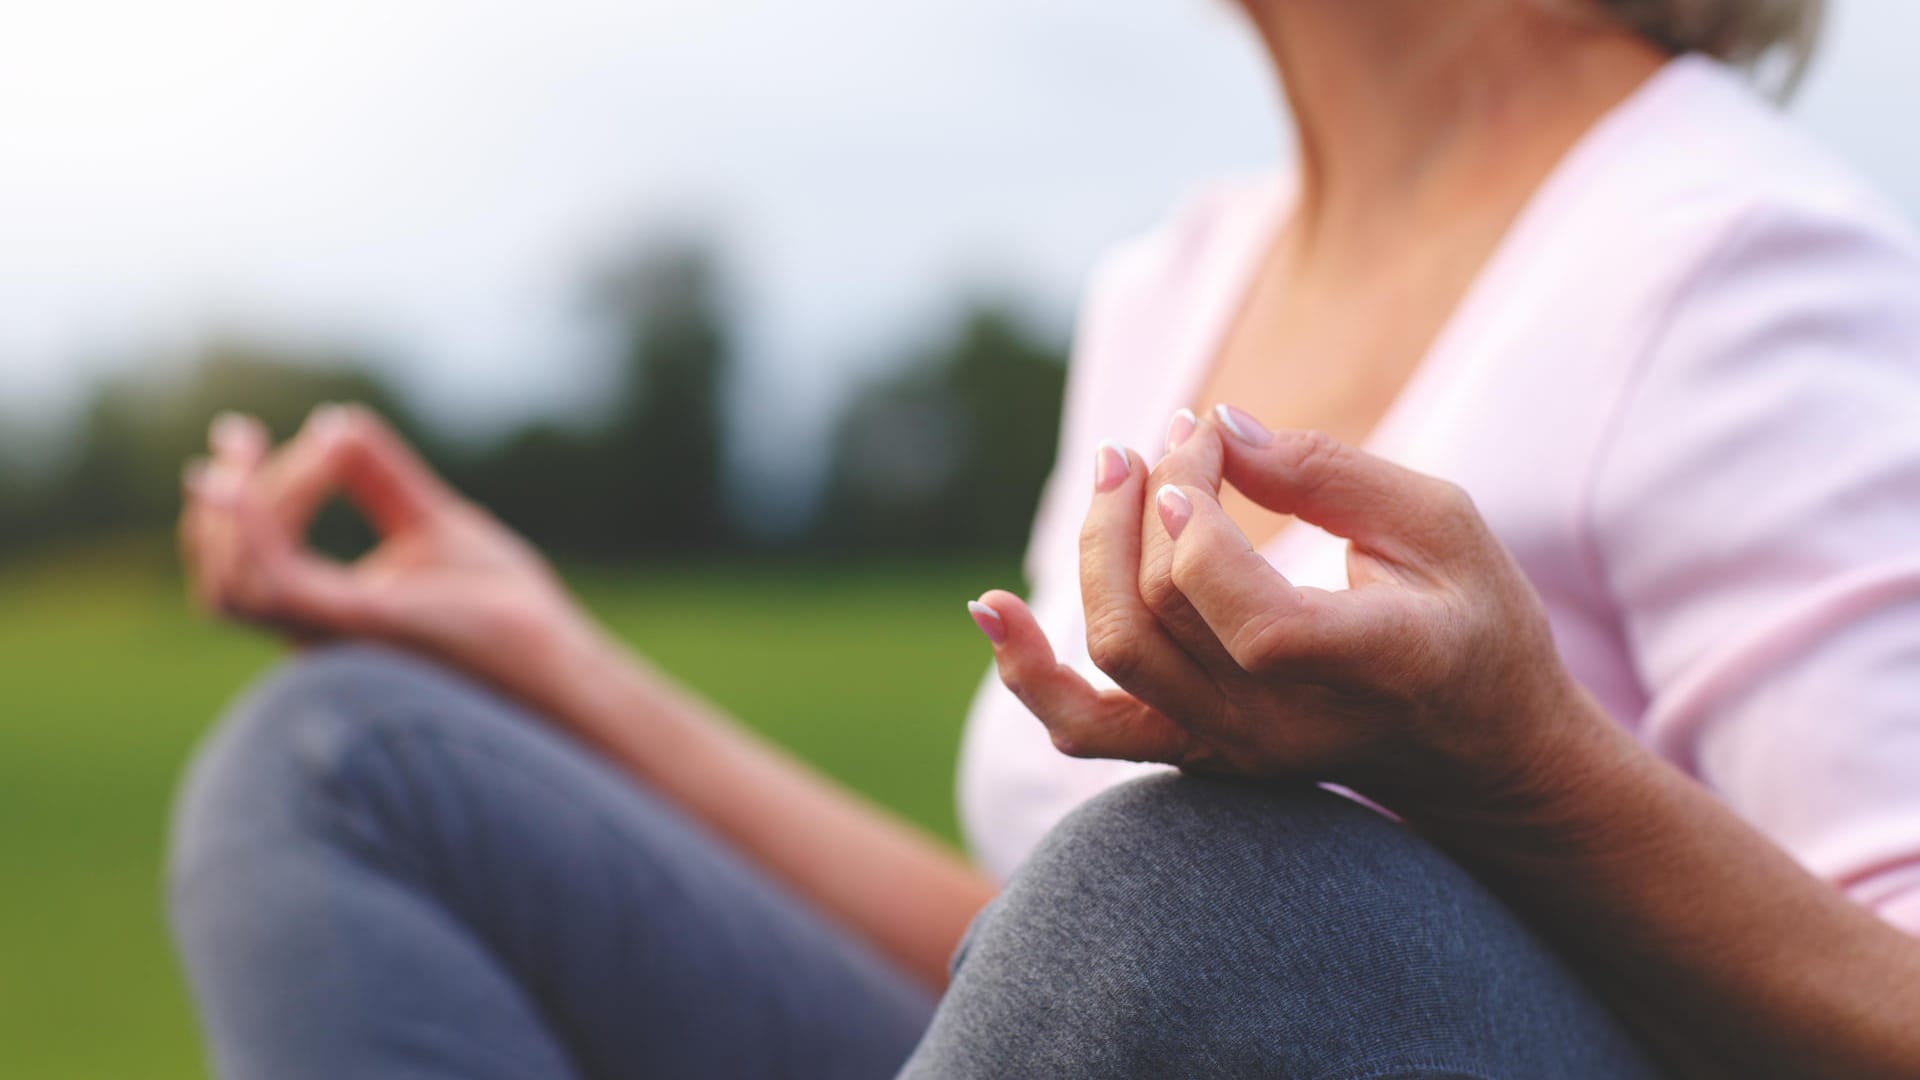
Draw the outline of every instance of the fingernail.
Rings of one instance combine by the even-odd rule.
[[[1117,442],[1109,441],[1101,444],[1097,453],[1095,482],[1097,491],[1104,493],[1116,488],[1127,479],[1131,472],[1131,462],[1126,450]]]
[[[1161,486],[1156,495],[1156,506],[1164,526],[1170,537],[1177,540],[1192,516],[1192,505],[1187,496],[1174,485],[1169,484]]]
[[[1269,444],[1272,438],[1271,433],[1249,414],[1223,403],[1216,406],[1215,411],[1220,422],[1235,436],[1247,444],[1258,447],[1263,447]]]
[[[225,504],[235,500],[241,487],[238,474],[231,468],[216,463],[202,472],[198,479],[198,495],[209,503]]]
[[[970,615],[983,633],[993,645],[998,646],[1005,641],[1007,632],[1005,625],[999,614],[991,607],[981,601],[969,601],[967,607]]]
[[[210,441],[215,449],[228,453],[242,451],[255,439],[255,428],[253,422],[239,413],[226,411],[215,416],[210,425]]]
[[[1172,416],[1167,433],[1167,447],[1169,451],[1175,449],[1189,437],[1197,427],[1197,418],[1191,410],[1182,407]]]
[[[324,402],[315,406],[310,412],[303,425],[304,429],[311,435],[322,436],[330,434],[333,429],[337,428],[341,419],[344,415],[344,410],[338,403]]]

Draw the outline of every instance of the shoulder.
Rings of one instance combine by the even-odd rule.
[[[1831,269],[1832,261],[1852,256],[1872,261],[1888,272],[1920,264],[1920,243],[1905,216],[1858,174],[1734,75],[1711,61],[1691,57],[1676,62],[1618,121],[1621,129],[1601,167],[1607,193],[1595,202],[1620,246],[1675,275],[1661,285],[1710,285],[1744,273],[1757,262],[1796,264],[1809,275]]]
[[[1630,286],[1640,302],[1635,338],[1602,362],[1620,375],[1618,403],[1593,487],[1598,520],[1634,523],[1665,515],[1663,531],[1684,533],[1691,526],[1772,528],[1779,538],[1802,534],[1814,522],[1870,511],[1887,515],[1872,535],[1904,541],[1913,534],[1912,485],[1920,481],[1920,428],[1910,422],[1920,404],[1920,242],[1902,215],[1853,172],[1729,77],[1703,71],[1684,102],[1655,124],[1675,153],[1616,205],[1638,217],[1619,229],[1623,253],[1662,268]],[[1701,554],[1723,554],[1735,542],[1724,536]]]
[[[1645,194],[1643,243],[1669,243],[1684,253],[1648,344],[1651,361],[1719,378],[1794,377],[1828,384],[1846,368],[1884,364],[1920,376],[1920,240],[1903,214],[1855,172],[1730,74],[1698,60],[1681,97],[1687,107],[1672,109],[1655,124],[1662,142],[1687,151],[1663,166]]]
[[[1763,354],[1813,379],[1830,366],[1871,361],[1920,365],[1920,243],[1903,215],[1859,176],[1733,75],[1708,60],[1678,60],[1607,119],[1572,154],[1516,228],[1515,257],[1502,269],[1495,325],[1514,330],[1531,352],[1562,356],[1564,375],[1617,402],[1652,375],[1684,373],[1684,380],[1754,377],[1768,367]]]

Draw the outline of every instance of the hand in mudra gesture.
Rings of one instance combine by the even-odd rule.
[[[1058,661],[1030,610],[1013,594],[992,591],[980,601],[1002,679],[1045,725],[1058,749],[1071,755],[1161,762],[1208,772],[1347,783],[1397,809],[1456,805],[1515,794],[1540,780],[1563,734],[1595,713],[1557,658],[1541,601],[1461,490],[1309,432],[1268,432],[1245,414],[1222,409],[1195,426],[1176,420],[1177,444],[1150,473],[1138,455],[1103,445],[1096,466],[1096,488],[1081,536],[1081,583],[1091,659],[1122,688],[1103,692]],[[1349,541],[1349,590],[1334,592],[1293,586],[1259,554],[1217,501],[1225,482],[1266,508],[1307,521]]]
[[[446,485],[388,426],[368,410],[353,406],[322,406],[294,437],[276,449],[258,421],[231,413],[214,422],[208,458],[187,467],[180,531],[181,550],[195,594],[206,608],[229,618],[261,625],[301,641],[348,638],[378,641],[422,653],[529,699],[539,698],[561,647],[591,633],[590,625],[543,558],[518,535]],[[307,547],[306,532],[315,513],[335,494],[345,496],[375,528],[379,541],[368,554],[348,565],[326,558]]]

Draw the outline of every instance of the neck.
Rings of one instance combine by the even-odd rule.
[[[1633,34],[1595,19],[1569,18],[1531,0],[1241,0],[1278,71],[1296,127],[1300,183],[1291,241],[1301,259],[1318,250],[1365,250],[1372,242],[1438,216],[1458,215],[1478,200],[1525,197],[1585,130],[1659,68],[1665,55]]]

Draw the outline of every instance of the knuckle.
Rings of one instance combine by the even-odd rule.
[[[1032,704],[1025,690],[1025,684],[1014,671],[1002,669],[1000,679],[1003,686],[1009,693],[1032,710]]]
[[[1095,756],[1094,749],[1081,733],[1074,731],[1066,724],[1049,725],[1049,737],[1056,751],[1068,757],[1083,758]]]
[[[1166,579],[1168,586],[1183,596],[1187,594],[1197,585],[1204,581],[1206,560],[1198,544],[1177,545],[1167,568]]]
[[[1110,613],[1089,621],[1087,639],[1089,657],[1097,668],[1124,686],[1140,669],[1144,658],[1142,654],[1142,636],[1136,623],[1122,613]]]
[[[1083,521],[1079,534],[1079,543],[1083,555],[1091,556],[1103,550],[1106,543],[1106,525],[1096,514],[1090,514]]]
[[[1337,464],[1345,446],[1322,429],[1304,429],[1291,432],[1276,444],[1276,448],[1288,466],[1301,471],[1320,471],[1328,466]]]
[[[1184,603],[1184,598],[1174,576],[1172,560],[1162,560],[1150,565],[1143,563],[1137,584],[1138,593],[1147,609],[1155,615],[1163,618],[1176,612]]]
[[[1448,548],[1458,552],[1475,548],[1483,531],[1483,521],[1476,504],[1469,492],[1457,483],[1442,479],[1434,479],[1432,500],[1433,527],[1438,539]]]
[[[277,612],[282,596],[282,591],[274,580],[256,569],[244,574],[232,592],[232,600],[242,613],[252,617],[259,617]]]
[[[1303,666],[1312,667],[1318,660],[1312,640],[1303,640],[1296,620],[1281,612],[1268,612],[1246,623],[1230,634],[1224,644],[1233,661],[1248,673],[1257,677],[1272,677]]]
[[[1288,475],[1303,495],[1311,495],[1344,467],[1348,450],[1343,443],[1320,429],[1304,429],[1286,433],[1275,441],[1274,450],[1279,467]]]
[[[1435,502],[1442,512],[1451,518],[1462,521],[1476,521],[1479,517],[1477,507],[1471,495],[1464,487],[1450,480],[1440,479],[1435,481],[1436,487]]]

